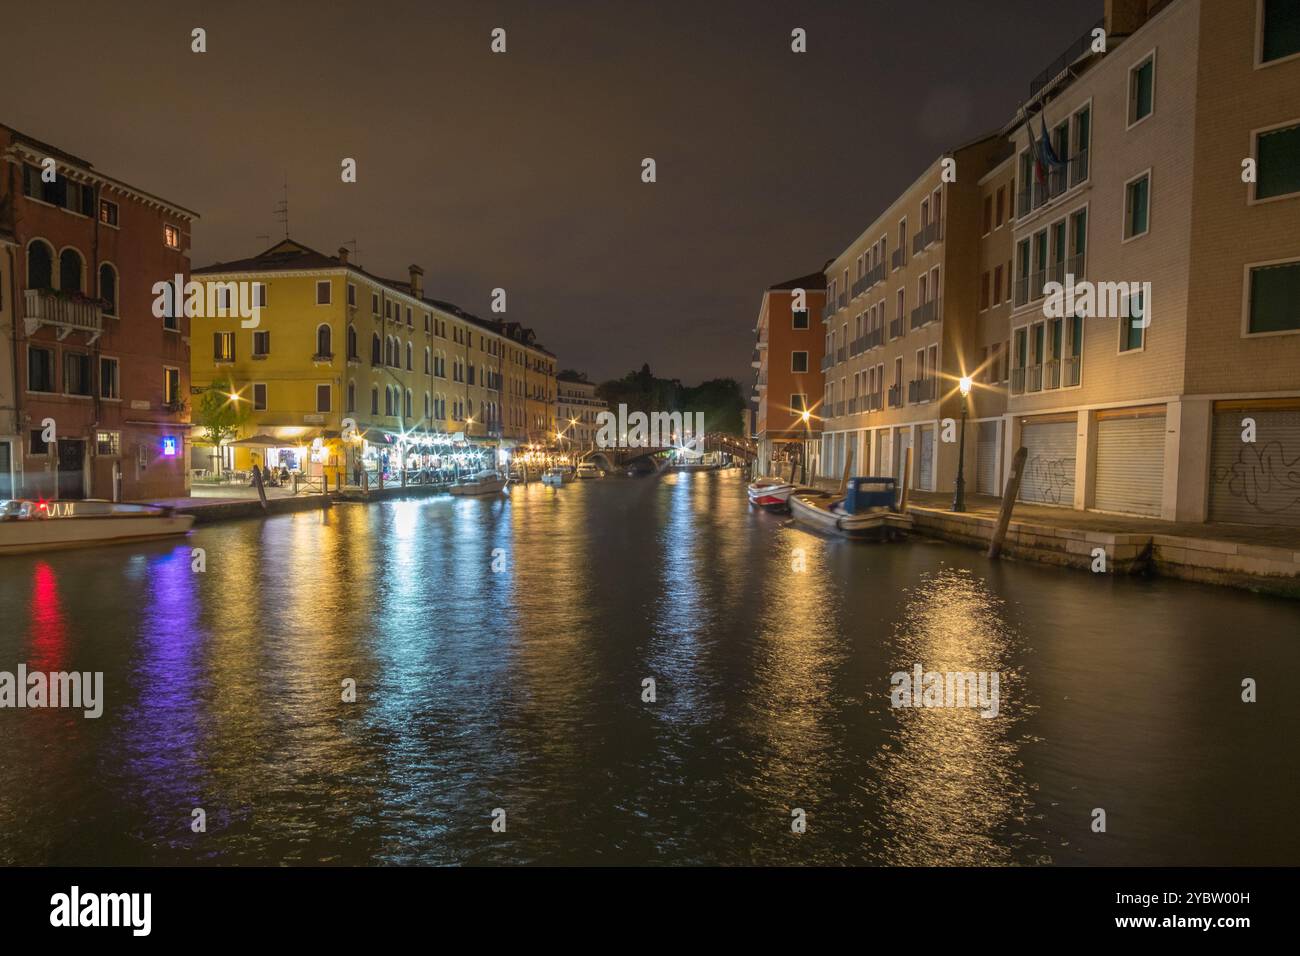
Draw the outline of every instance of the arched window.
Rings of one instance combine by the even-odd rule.
[[[356,329],[353,325],[349,325],[347,331],[347,355],[349,360],[358,360],[358,345]]]
[[[59,261],[60,291],[67,292],[84,292],[83,280],[84,262],[79,252],[72,248],[67,248],[60,254]]]
[[[99,297],[104,303],[104,314],[111,316],[118,316],[118,300],[117,277],[116,271],[112,265],[106,263],[101,265],[99,270],[98,291]]]
[[[373,366],[377,366],[381,364],[381,348],[380,339],[377,333],[372,333],[372,356],[371,360]]]
[[[430,361],[431,357],[430,349],[426,347],[424,351],[424,374],[428,375],[431,371]]]
[[[424,418],[429,419],[431,416],[431,398],[430,393],[426,392],[424,394]]]
[[[412,348],[411,343],[407,342],[406,345],[406,370],[409,371],[413,370],[412,355]]]
[[[330,326],[326,324],[321,324],[318,328],[316,334],[316,355],[322,357],[332,357],[332,335]]]
[[[410,418],[412,415],[412,391],[406,388],[405,395],[404,414],[406,418]]]
[[[53,250],[49,245],[40,240],[34,240],[28,245],[27,256],[27,289],[53,289]]]
[[[385,388],[385,416],[391,416],[393,412],[392,405],[392,391],[391,387],[387,386]]]
[[[371,415],[377,415],[379,409],[378,388],[372,385],[371,394]]]

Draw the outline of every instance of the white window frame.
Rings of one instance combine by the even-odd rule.
[[[1157,49],[1153,47],[1136,60],[1132,61],[1127,74],[1125,109],[1126,125],[1126,132],[1135,128],[1154,115],[1157,107],[1158,81]],[[1136,72],[1149,59],[1152,65],[1152,77],[1151,108],[1149,113],[1142,117],[1135,120],[1129,119],[1134,100],[1134,80]]]
[[[1264,0],[1256,0],[1254,63],[1254,70],[1265,69],[1300,59],[1300,52],[1266,62],[1262,60],[1264,31]]]
[[[1286,121],[1255,129],[1250,131],[1250,150],[1248,155],[1256,162],[1256,182],[1249,184],[1248,206],[1261,205],[1277,202],[1294,200],[1300,197],[1300,190],[1275,196],[1262,198],[1257,197],[1259,166],[1259,139],[1261,135],[1296,126],[1300,126],[1300,116]]]
[[[1253,333],[1249,331],[1250,307],[1250,276],[1252,269],[1278,265],[1300,264],[1300,256],[1293,256],[1279,259],[1246,263],[1243,268],[1242,314],[1240,330],[1240,338],[1251,340],[1279,336],[1295,335],[1300,334],[1300,328],[1267,332],[1259,332]]]
[[[332,306],[332,281],[328,279],[324,280],[316,280],[314,286],[315,290],[314,297],[315,304],[319,307]],[[322,285],[328,289],[328,294],[325,302],[320,302],[320,292]]]
[[[1147,300],[1144,304],[1146,324],[1142,329],[1142,343],[1139,348],[1123,349],[1125,338],[1127,319],[1122,314],[1114,318],[1118,327],[1118,334],[1116,344],[1116,355],[1121,356],[1137,354],[1141,354],[1147,351],[1151,326],[1151,317],[1150,313],[1151,303]],[[1121,308],[1127,313],[1129,297],[1125,296],[1121,301]]]
[[[1154,207],[1153,167],[1149,167],[1130,178],[1123,183],[1121,194],[1124,201],[1121,218],[1121,245],[1147,236],[1151,233]],[[1131,236],[1127,235],[1128,221],[1128,209],[1127,204],[1130,186],[1144,177],[1148,179],[1148,202],[1146,227],[1144,231]]]

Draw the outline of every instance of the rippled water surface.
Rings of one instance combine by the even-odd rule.
[[[0,710],[0,861],[11,863],[501,863],[1270,864],[1298,863],[1300,605],[1179,582],[1113,579],[1016,563],[989,564],[979,552],[926,541],[880,546],[829,540],[748,508],[738,476],[701,474],[518,488],[492,501],[435,497],[203,527],[184,542],[0,559],[0,669],[104,671],[106,710],[98,721],[69,710]],[[975,709],[891,709],[890,676],[920,663],[925,669],[998,672],[999,715],[985,720]],[[1259,681],[1259,703],[1239,701],[1244,677]],[[192,547],[206,549],[206,573],[191,571]],[[1107,833],[1090,830],[1094,807],[1107,811]],[[193,808],[206,810],[207,833],[191,832]],[[807,833],[790,832],[793,809],[806,811]],[[506,832],[492,832],[493,809],[506,810]],[[344,680],[356,681],[356,703],[341,701]],[[642,701],[644,679],[655,680],[655,703]]]

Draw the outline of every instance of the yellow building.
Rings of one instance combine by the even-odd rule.
[[[193,270],[216,314],[193,319],[192,377],[196,397],[214,383],[228,378],[235,402],[247,403],[248,419],[221,453],[225,467],[240,470],[267,464],[332,484],[360,482],[362,471],[394,481],[404,461],[408,469],[489,466],[499,464],[500,454],[554,427],[555,361],[523,326],[480,318],[450,303],[424,296],[422,269],[411,265],[406,282],[378,277],[349,262],[348,249],[328,257],[288,238],[251,258]],[[199,444],[194,467],[214,468],[215,449]]]

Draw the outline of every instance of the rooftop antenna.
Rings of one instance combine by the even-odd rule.
[[[275,206],[273,213],[277,219],[283,223],[284,229],[284,238],[289,239],[289,209],[288,194],[287,171],[284,175],[284,183],[282,189],[282,198]]]

